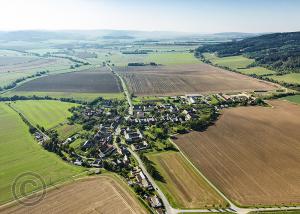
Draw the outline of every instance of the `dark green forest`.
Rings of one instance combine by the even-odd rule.
[[[275,70],[281,73],[300,72],[300,32],[292,32],[288,33],[280,33],[268,34],[255,37],[247,38],[239,41],[235,41],[218,44],[205,45],[200,47],[196,49],[195,54],[197,57],[201,57],[202,53],[207,52],[214,52],[220,57],[232,56],[239,55],[243,55],[250,58],[255,59],[255,63],[250,66],[255,66],[259,65],[270,69]]]

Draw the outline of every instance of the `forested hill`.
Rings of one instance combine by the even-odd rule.
[[[248,38],[240,41],[236,41],[218,44],[216,45],[206,45],[199,47],[196,51],[196,56],[201,56],[202,53],[207,52],[215,52],[219,57],[240,55],[242,54],[250,58],[255,59],[255,64],[270,68],[284,73],[292,71],[293,72],[300,72],[300,32],[292,32],[290,33],[280,33],[268,34],[260,36]]]

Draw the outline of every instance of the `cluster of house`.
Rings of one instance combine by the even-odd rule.
[[[83,115],[87,117],[98,116],[100,116],[104,111],[104,109],[100,108],[94,109],[90,107],[86,107],[83,112]]]
[[[133,185],[136,184],[145,189],[150,190],[154,190],[153,186],[151,184],[148,180],[148,179],[141,169],[137,166],[130,171],[129,181],[128,182],[129,185]],[[163,206],[161,201],[158,196],[154,194],[155,195],[144,195],[144,197],[149,203],[153,208],[157,209],[158,213],[159,213],[160,209],[158,209],[163,207]]]
[[[226,103],[231,103],[233,102],[238,103],[245,102],[243,103],[253,104],[255,102],[256,98],[256,97],[248,93],[244,92],[242,93],[234,94],[230,95],[221,93],[217,94],[216,93],[217,98],[221,100],[226,102]],[[229,105],[225,104],[224,105],[220,107],[229,107],[227,106]]]
[[[100,125],[100,127],[98,131],[94,136],[92,139],[88,140],[82,145],[82,149],[85,150],[86,150],[93,147],[98,149],[99,154],[99,158],[104,158],[108,156],[114,152],[116,148],[113,145],[113,138],[114,130],[111,126],[111,125],[108,126]]]
[[[143,136],[141,132],[137,129],[126,128],[128,129],[123,129],[122,128],[121,133],[123,133],[125,140],[126,143],[131,145],[132,150],[137,151],[139,151],[144,150],[149,148],[149,144],[145,141]]]
[[[134,105],[133,108],[134,115],[128,118],[126,118],[126,121],[128,125],[135,125],[140,124],[146,126],[154,125],[158,122],[165,122],[182,123],[183,119],[178,116],[180,112],[179,111],[178,107],[172,104],[162,104],[158,105],[152,104],[149,104],[145,105]]]
[[[38,131],[34,133],[34,135],[35,139],[40,143],[38,144],[42,144],[46,141],[46,137],[40,132]]]

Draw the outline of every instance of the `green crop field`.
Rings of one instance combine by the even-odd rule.
[[[280,82],[289,83],[296,84],[300,84],[300,73],[292,73],[288,74],[279,76],[273,75],[268,78],[270,78],[276,80]]]
[[[221,58],[216,56],[216,55],[208,53],[204,53],[206,54],[203,54],[206,59],[211,61],[214,65],[215,64],[222,66],[225,66],[232,69],[245,68],[249,65],[255,61],[252,59],[250,59],[240,55],[241,56],[237,56],[223,57]]]
[[[217,206],[226,206],[225,202],[202,178],[192,167],[184,158],[180,153],[176,152],[164,152],[162,153],[153,153],[147,154],[147,157],[153,162],[155,167],[160,173],[164,177],[165,182],[157,181],[157,183],[165,194],[173,207],[184,208],[200,208]]]
[[[0,172],[1,176],[0,189],[0,204],[2,204],[13,199],[11,188],[15,178],[25,172],[34,172],[39,174],[45,181],[47,185],[59,182],[83,171],[82,168],[74,167],[62,161],[59,157],[52,153],[47,152],[40,146],[38,144],[29,133],[28,127],[22,120],[17,113],[4,103],[0,103],[0,148]],[[42,186],[29,186],[26,192],[30,192],[41,187]]]
[[[240,72],[244,74],[249,75],[254,74],[260,76],[269,75],[276,74],[276,72],[263,67],[250,67],[252,68],[244,69],[236,69]]]
[[[194,57],[193,53],[181,52],[180,53],[176,52],[172,52],[168,53],[150,53],[146,59],[147,62],[154,62],[158,64],[168,65],[185,64],[192,64],[201,63],[201,61]]]
[[[166,65],[187,64],[192,64],[201,63],[201,61],[194,57],[193,53],[183,52],[162,52],[164,53],[158,52],[160,53],[152,52],[154,53],[144,54],[128,54],[114,53],[107,58],[108,59],[112,61],[110,62],[114,64],[117,66],[126,66],[129,62],[146,63],[154,62],[158,64]]]
[[[114,64],[116,66],[126,66],[129,64],[127,63],[133,62],[142,63],[146,63],[146,54],[123,54],[119,52],[113,52],[113,53],[104,59],[109,60],[110,60],[112,64]]]
[[[125,94],[121,93],[88,93],[60,92],[45,92],[25,91],[16,91],[12,90],[14,91],[9,91],[1,95],[3,97],[11,97],[16,95],[21,96],[32,96],[34,95],[43,97],[48,96],[50,97],[59,99],[60,98],[70,98],[75,100],[84,101],[88,101],[86,102],[92,101],[97,98],[99,97],[103,97],[105,99],[123,99]]]
[[[17,111],[21,113],[34,125],[39,125],[45,128],[45,129],[49,129],[54,127],[66,121],[68,117],[69,117],[73,114],[67,110],[71,108],[72,107],[78,105],[76,104],[63,102],[51,100],[29,100],[25,101],[18,101],[14,102],[11,104]]]
[[[300,104],[300,95],[292,95],[294,96],[289,96],[281,98],[282,100],[286,100],[294,103]]]

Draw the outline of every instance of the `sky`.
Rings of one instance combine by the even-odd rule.
[[[234,32],[271,32],[300,31],[300,0],[0,0],[0,31],[17,30],[66,30],[107,29],[130,30],[163,31],[192,32],[197,33]]]

